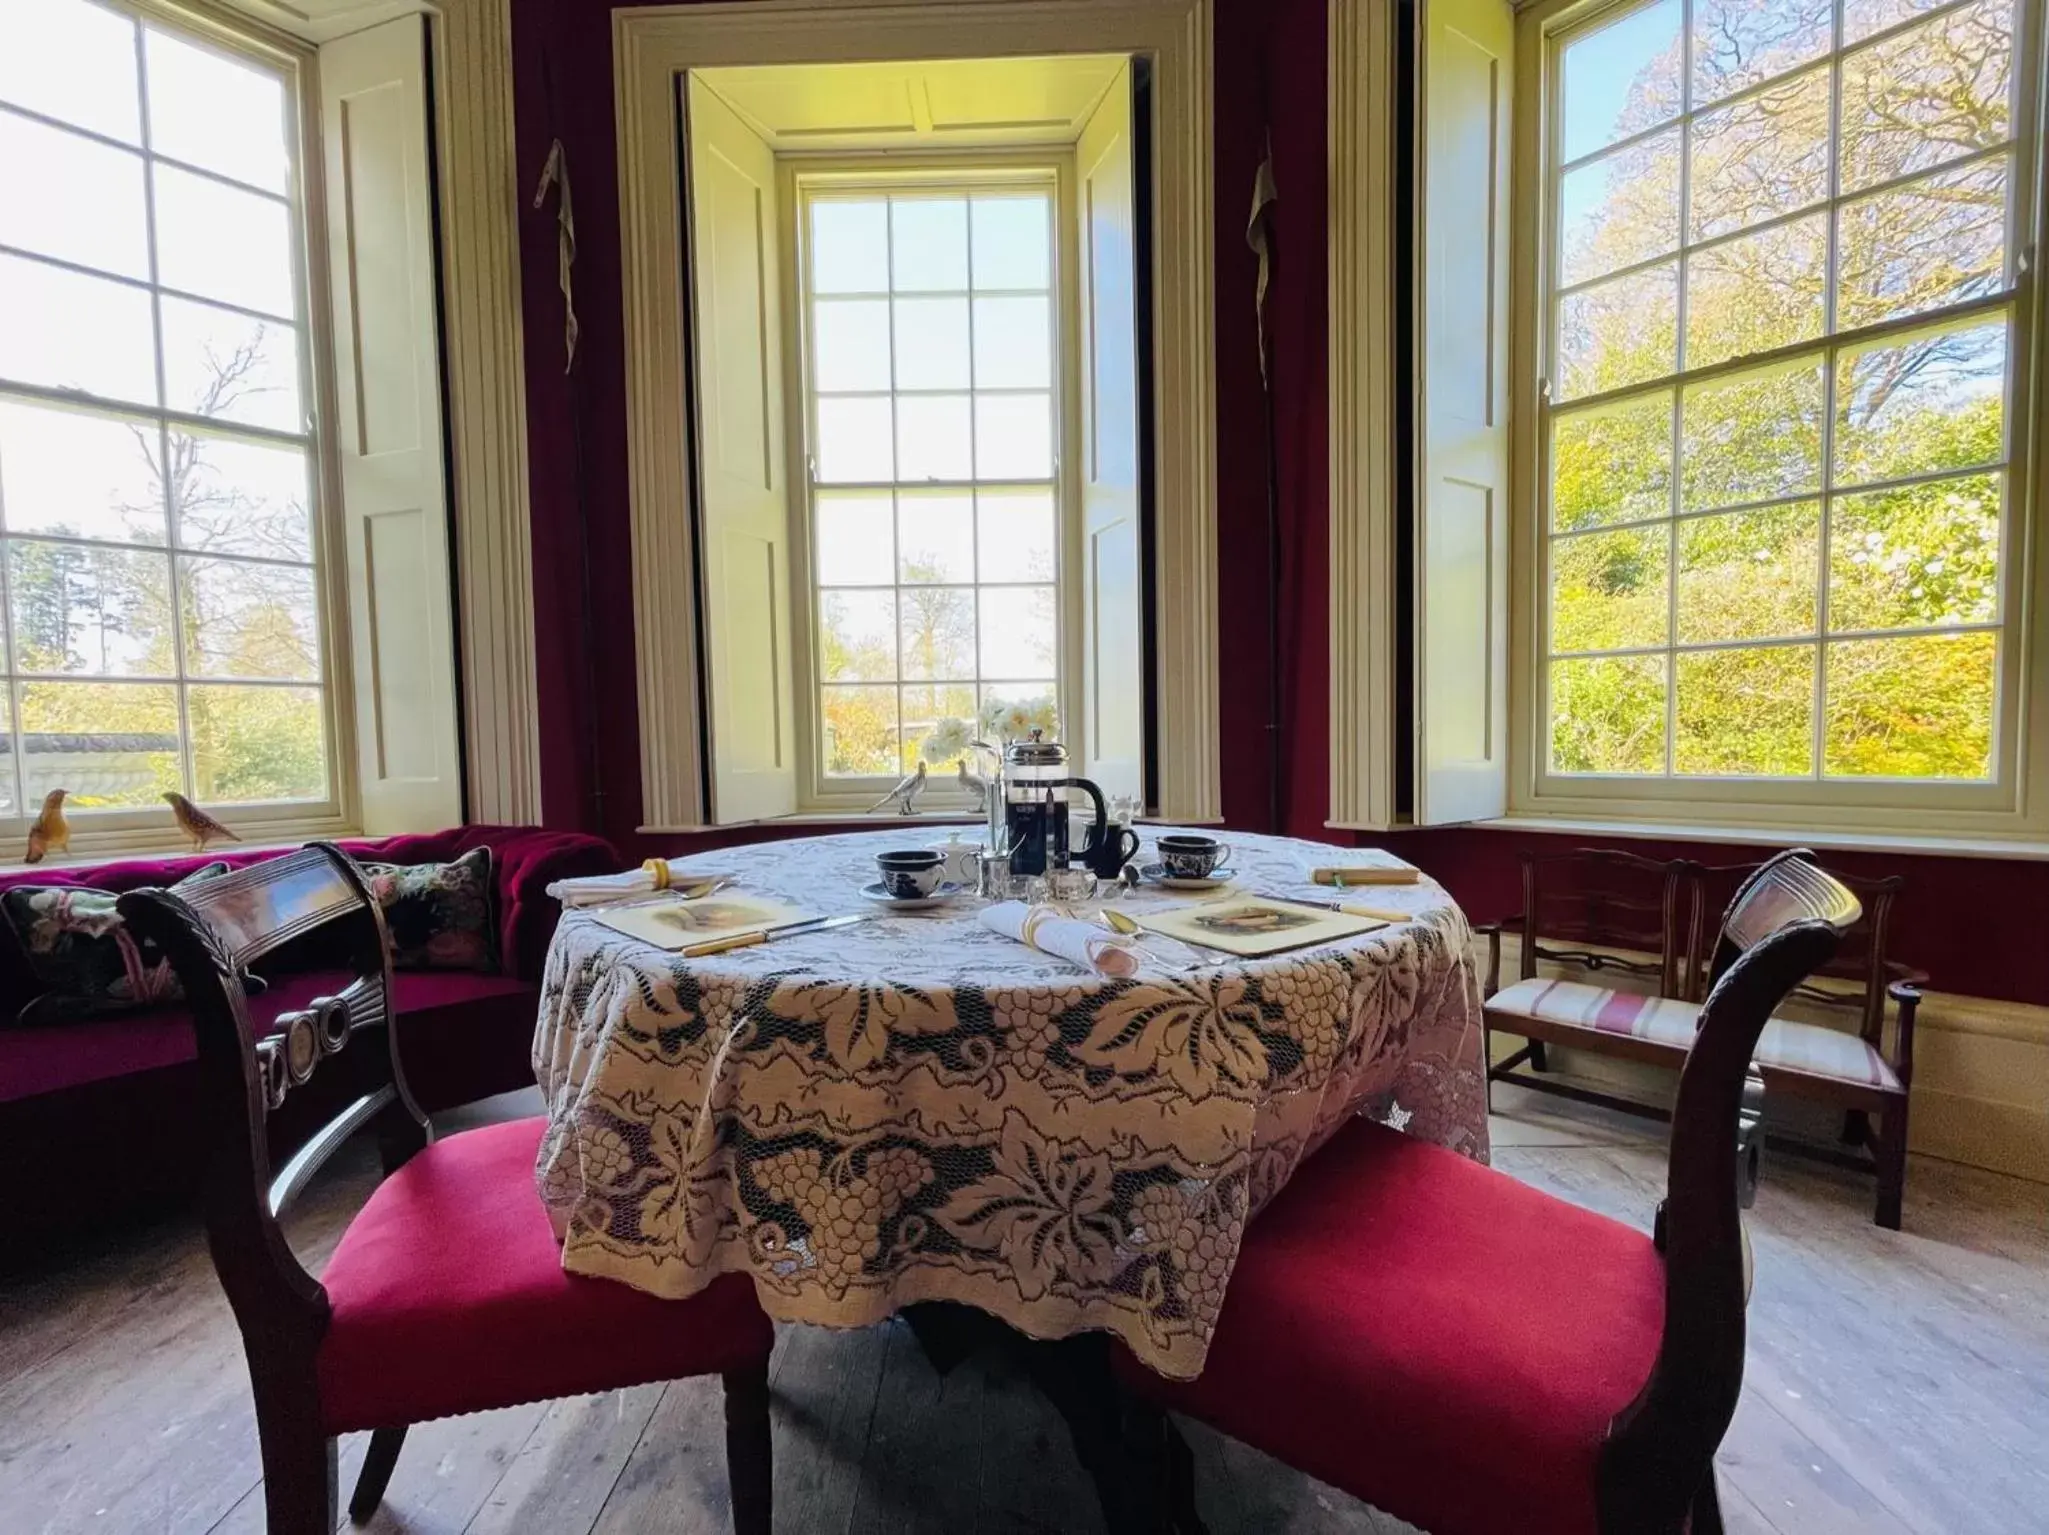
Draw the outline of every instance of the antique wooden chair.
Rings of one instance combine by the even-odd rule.
[[[1616,851],[1580,850],[1523,859],[1524,911],[1492,928],[1483,1025],[1530,1041],[1490,1070],[1487,1077],[1631,1112],[1663,1115],[1653,1106],[1550,1078],[1543,1046],[1550,1043],[1673,1069],[1683,1062],[1700,1014],[1699,1000],[1714,957],[1701,941],[1712,900],[1756,872],[1758,864],[1712,869],[1686,859],[1661,864]],[[1794,994],[1803,1001],[1860,1010],[1858,1034],[1800,1019],[1775,1017],[1762,1033],[1756,1060],[1768,1095],[1819,1102],[1844,1111],[1846,1140],[1869,1141],[1868,1115],[1881,1116],[1869,1163],[1879,1175],[1875,1221],[1893,1230],[1900,1226],[1914,1019],[1923,976],[1887,959],[1893,907],[1902,879],[1841,881],[1863,902],[1863,912],[1826,974],[1858,983],[1858,990],[1803,984]],[[1655,993],[1538,976],[1538,961],[1655,976]],[[1520,933],[1520,977],[1506,988],[1499,985],[1501,931],[1506,927]],[[1888,998],[1897,1005],[1894,1041],[1888,1050],[1884,1036]],[[1798,1142],[1774,1142],[1811,1153]],[[1656,956],[1633,960],[1629,950]]]
[[[1201,1376],[1168,1383],[1123,1355],[1122,1379],[1150,1402],[1191,1415],[1437,1535],[1515,1530],[1525,1535],[1638,1535],[1722,1529],[1711,1460],[1737,1405],[1743,1370],[1749,1256],[1739,1213],[1738,1132],[1754,1046],[1773,1010],[1796,983],[1828,959],[1859,908],[1849,890],[1791,852],[1758,870],[1731,909],[1700,1028],[1683,1065],[1670,1145],[1666,1196],[1649,1236],[1414,1138],[1356,1118],[1311,1159],[1248,1229]]]
[[[151,889],[122,894],[118,910],[140,941],[156,943],[173,963],[195,1015],[202,1110],[211,1145],[204,1209],[212,1258],[241,1330],[253,1388],[271,1535],[328,1535],[336,1525],[336,1435],[368,1429],[373,1434],[348,1511],[360,1523],[379,1506],[409,1424],[433,1418],[712,1372],[723,1375],[734,1524],[741,1535],[768,1535],[770,1504],[770,1441],[766,1365],[774,1333],[744,1276],[728,1276],[688,1301],[667,1301],[610,1281],[569,1275],[532,1180],[543,1122],[532,1118],[437,1139],[409,1093],[396,1049],[384,921],[357,868],[337,849],[319,843],[175,894]],[[351,1222],[319,1280],[302,1268],[280,1231],[280,1217],[335,1150],[360,1129],[376,1133],[386,1176]],[[313,934],[325,952],[348,955],[335,993],[257,1026],[241,979],[251,962]],[[318,1072],[345,1078],[344,1105],[272,1176],[268,1117]]]

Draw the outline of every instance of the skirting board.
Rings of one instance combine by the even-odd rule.
[[[1917,1015],[1909,1143],[1914,1152],[2049,1184],[2049,1007],[1929,991]],[[1651,1102],[1668,1104],[1676,1080],[1672,1073],[1584,1052],[1552,1047],[1552,1065],[1561,1076]],[[1768,1106],[1768,1114],[1798,1133],[1832,1138],[1835,1126],[1805,1103]],[[1639,978],[1607,970],[1595,978],[1574,967],[1545,964],[1539,973],[1568,980],[1590,980],[1627,991],[1650,990]],[[1503,937],[1501,971],[1504,985],[1518,974],[1518,945],[1514,936]],[[1517,1048],[1520,1040],[1503,1034],[1493,1041],[1497,1060]],[[1838,1023],[1842,1017],[1791,1007],[1787,1014]],[[1484,939],[1475,942],[1474,959],[1484,980],[1486,955]]]

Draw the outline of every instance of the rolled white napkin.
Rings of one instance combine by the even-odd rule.
[[[1065,914],[1050,905],[1008,901],[992,905],[980,911],[979,920],[991,930],[1026,945],[1092,969],[1105,976],[1122,979],[1135,974],[1140,961],[1125,939]]]
[[[545,892],[568,908],[611,903],[673,887],[684,888],[706,884],[723,877],[703,871],[685,870],[680,859],[649,859],[638,868],[611,875],[579,877],[551,882]]]

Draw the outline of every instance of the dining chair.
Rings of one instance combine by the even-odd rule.
[[[1513,1531],[1536,1535],[1702,1535],[1722,1529],[1711,1461],[1736,1408],[1743,1372],[1750,1255],[1740,1216],[1739,1123],[1755,1090],[1750,1056],[1768,1017],[1790,989],[1829,959],[1859,909],[1853,894],[1796,851],[1764,864],[1739,891],[1726,918],[1699,1033],[1682,1068],[1664,1194],[1650,1235],[1367,1119],[1353,1119],[1309,1161],[1247,1230],[1201,1376],[1169,1383],[1122,1355],[1121,1380],[1155,1405],[1186,1413],[1436,1535]]]
[[[155,888],[122,894],[117,907],[139,942],[156,944],[174,966],[195,1018],[203,1127],[210,1144],[203,1205],[212,1260],[241,1330],[254,1396],[270,1535],[328,1535],[336,1525],[337,1435],[368,1429],[371,1437],[348,1512],[365,1522],[380,1505],[409,1425],[430,1419],[715,1372],[723,1377],[733,1523],[739,1535],[768,1535],[771,1457],[766,1366],[774,1332],[744,1275],[725,1276],[689,1301],[665,1300],[611,1281],[568,1274],[533,1180],[543,1121],[535,1117],[437,1138],[409,1091],[399,1059],[384,919],[358,868],[334,846],[318,843],[175,893]],[[375,1134],[384,1173],[316,1280],[294,1256],[279,1222],[322,1165],[359,1130]],[[249,966],[289,945],[337,964],[335,991],[262,1023],[253,1018],[243,978]],[[269,1118],[296,1092],[308,1095],[315,1073],[342,1080],[336,1110],[273,1175]]]

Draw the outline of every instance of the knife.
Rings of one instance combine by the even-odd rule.
[[[677,951],[682,957],[701,957],[759,944],[802,933],[840,928],[868,920],[866,913],[801,919],[768,927],[741,931],[688,945]]]
[[[1264,892],[1248,892],[1257,898],[1279,903],[1313,907],[1390,923],[1406,922],[1413,919],[1413,914],[1350,903],[1272,894]]]

